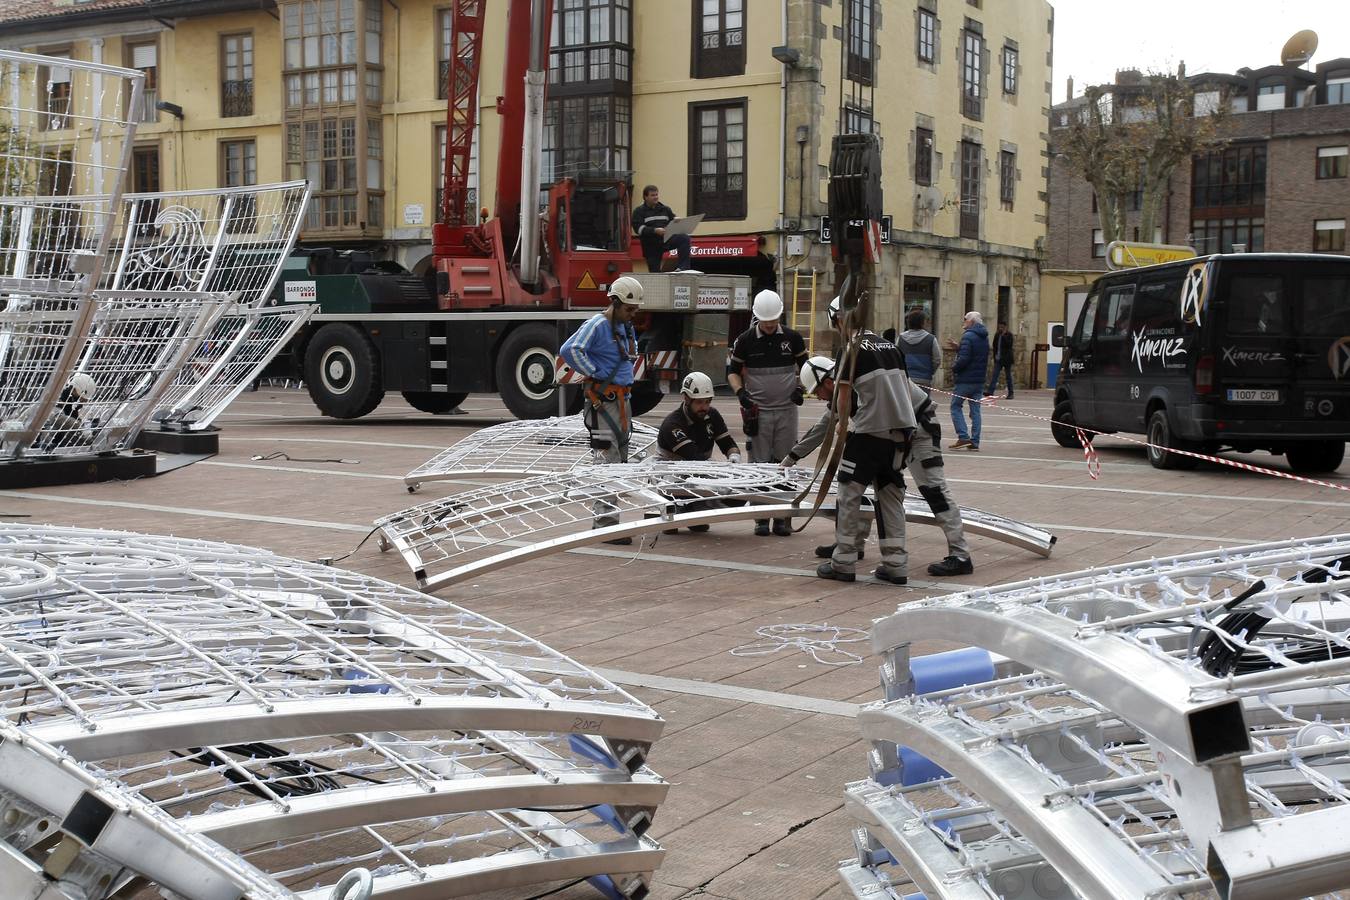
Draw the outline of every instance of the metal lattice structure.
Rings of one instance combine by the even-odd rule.
[[[594,464],[594,453],[591,448],[589,434],[580,415],[534,420],[514,420],[475,431],[409,473],[404,479],[410,490],[414,490],[424,482],[482,475],[493,476],[531,476],[552,473],[568,473]],[[654,451],[659,430],[634,419],[629,453],[636,460]]]
[[[649,460],[641,464],[590,465],[569,471],[478,488],[430,501],[377,520],[383,547],[399,550],[423,589],[434,589],[538,557],[618,537],[652,533],[681,526],[798,515],[806,511],[792,503],[810,479],[810,472],[775,465]],[[990,537],[1048,556],[1056,538],[1042,529],[982,511],[962,509],[967,532]],[[930,508],[920,497],[906,496],[906,521],[937,524]],[[619,524],[595,528],[596,516],[619,517]]]
[[[235,295],[243,307],[260,308],[267,300],[298,234],[311,189],[305,181],[265,185],[124,195],[114,243],[115,256],[105,276],[106,287],[121,290],[168,292],[208,292]]]
[[[266,366],[318,310],[315,305],[291,305],[256,309],[232,307],[219,319],[206,339],[196,345],[152,415],[153,423],[195,431],[207,429],[238,395],[261,375]]]
[[[0,525],[0,882],[23,896],[104,900],[133,875],[188,898],[330,898],[345,872],[360,866],[372,873],[375,897],[462,896],[562,879],[588,877],[608,896],[640,896],[663,851],[644,834],[669,786],[643,764],[664,723],[653,711],[591,670],[517,632],[448,602],[354,573],[227,544],[78,529]]]
[[[845,803],[860,825],[856,858],[841,868],[841,879],[858,896],[876,897],[911,882],[931,898],[1213,896],[1228,898],[1295,898],[1350,888],[1350,604],[1350,534],[1324,538],[1266,544],[1083,571],[909,604],[874,624],[873,645],[883,657],[882,684],[887,699],[860,712],[863,735],[873,742],[870,779],[847,786]],[[985,650],[910,659],[910,643],[954,634]]]

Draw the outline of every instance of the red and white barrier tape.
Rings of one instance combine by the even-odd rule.
[[[1115,433],[1114,438],[1148,448],[1155,448],[1165,452],[1189,457],[1251,472],[1350,493],[1350,485],[1333,483],[1212,455],[1158,445],[1144,440]],[[1100,471],[1100,461],[1097,451],[1091,442],[1091,436],[1102,435],[1107,433],[1075,425],[1074,429],[1084,450],[1085,461],[1091,478],[1098,479]],[[1030,419],[1049,423],[1053,426],[1057,424],[1050,418],[1007,407],[996,407],[1000,410]],[[960,398],[990,408],[995,408],[995,398],[978,399],[967,397]],[[958,395],[936,388],[928,388],[931,392],[953,397]]]

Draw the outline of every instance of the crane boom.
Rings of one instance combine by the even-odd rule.
[[[481,48],[486,0],[454,0],[451,15],[451,43],[445,89],[447,100],[447,129],[441,209],[442,221],[451,226],[466,226],[476,222],[476,210],[468,209],[468,183],[477,113]]]

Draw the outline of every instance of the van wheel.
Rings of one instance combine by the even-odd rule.
[[[362,330],[346,323],[329,323],[319,329],[305,349],[304,377],[307,390],[318,409],[328,416],[341,419],[358,419],[374,410],[382,401],[384,394],[380,356],[372,341]]]
[[[1052,416],[1052,435],[1060,446],[1071,449],[1081,449],[1082,445],[1075,430],[1077,424],[1073,418],[1071,403],[1067,401],[1063,401],[1055,406]]]
[[[1317,441],[1290,445],[1285,454],[1290,467],[1296,472],[1303,473],[1327,473],[1336,471],[1344,461],[1345,451],[1345,441]]]
[[[406,402],[415,409],[424,412],[434,414],[446,414],[454,410],[468,396],[468,392],[459,392],[447,393],[427,391],[403,391],[402,395]]]
[[[1159,408],[1150,415],[1147,433],[1147,438],[1150,445],[1147,450],[1148,460],[1153,467],[1161,469],[1194,469],[1200,461],[1194,457],[1183,455],[1170,450],[1190,450],[1191,447],[1172,437],[1165,408]]]

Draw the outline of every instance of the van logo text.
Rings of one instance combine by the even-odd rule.
[[[1145,338],[1143,329],[1133,334],[1133,346],[1131,357],[1135,362],[1138,369],[1142,374],[1145,361],[1160,360],[1165,367],[1169,359],[1186,354],[1183,337],[1155,338]]]
[[[1254,363],[1262,365],[1274,362],[1284,362],[1285,358],[1280,351],[1261,351],[1227,347],[1222,350],[1225,363],[1236,366],[1245,363]]]

